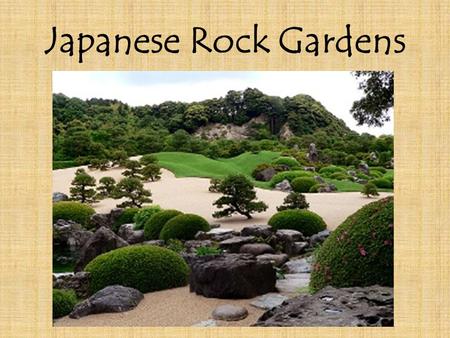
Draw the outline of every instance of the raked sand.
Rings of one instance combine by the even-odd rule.
[[[214,219],[211,214],[217,210],[212,204],[220,195],[208,191],[209,179],[201,178],[176,178],[171,172],[163,169],[161,181],[145,183],[145,187],[151,190],[153,203],[159,205],[163,208],[177,209],[183,212],[201,215],[211,223],[220,223],[223,228],[241,229],[244,225],[267,224],[268,220],[276,211],[276,207],[282,204],[287,193],[262,189],[256,189],[258,199],[263,201],[270,207],[264,212],[254,215],[253,219],[248,220],[245,216],[236,215],[226,218]],[[321,215],[330,229],[334,229],[348,216],[364,205],[375,200],[375,198],[366,198],[358,192],[350,192],[348,193],[335,193],[305,194],[311,210]],[[69,194],[70,184],[77,168],[53,170],[53,192],[60,192]],[[91,170],[84,167],[98,181],[101,177],[110,176],[119,181],[123,169],[112,169],[107,171]],[[105,199],[93,206],[97,212],[108,212],[118,204],[120,200]],[[380,193],[379,198],[391,195],[391,193]]]

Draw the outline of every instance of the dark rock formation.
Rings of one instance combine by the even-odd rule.
[[[310,246],[313,247],[322,244],[329,236],[331,232],[329,232],[331,231],[326,229],[318,233],[311,236],[309,240]]]
[[[308,160],[313,163],[318,161],[318,153],[316,147],[317,146],[313,143],[312,142],[309,146],[308,156]]]
[[[144,241],[144,230],[134,230],[134,224],[124,224],[119,227],[119,229],[117,233],[120,237],[130,244],[135,244],[140,243]]]
[[[111,228],[119,216],[123,213],[123,209],[119,208],[115,208],[110,211],[110,213],[103,214],[97,213],[91,216],[91,220],[92,224],[94,224],[97,229],[103,226],[104,227]]]
[[[262,254],[264,255],[259,255],[256,257],[258,261],[260,261],[269,262],[273,264],[273,266],[278,267],[282,266],[284,264],[288,261],[288,256],[285,254]]]
[[[242,253],[247,253],[256,256],[264,254],[273,254],[275,253],[273,248],[269,245],[264,243],[248,243],[250,244],[245,244],[241,246],[239,252]]]
[[[244,227],[241,231],[241,236],[251,236],[260,237],[264,239],[265,239],[273,235],[273,233],[272,229],[270,225],[253,225],[255,226],[250,226]]]
[[[62,264],[72,262],[76,262],[79,257],[79,251],[93,235],[93,233],[84,229],[81,225],[72,221],[58,220],[53,226],[53,254],[54,260]]]
[[[88,297],[89,293],[89,272],[76,272],[78,273],[64,275],[54,278],[53,283],[53,289],[70,289],[74,290],[78,298],[84,299],[84,298]]]
[[[277,190],[285,192],[291,192],[293,191],[289,181],[285,179],[281,182],[275,185],[274,190]]]
[[[220,248],[230,253],[238,253],[240,249],[240,247],[244,245],[245,244],[252,243],[256,240],[254,236],[234,236],[230,238],[220,242],[219,245]]]

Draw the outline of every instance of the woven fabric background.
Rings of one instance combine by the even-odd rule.
[[[450,10],[449,1],[348,1],[175,1],[48,1],[1,0],[0,5],[0,254],[0,337],[228,337],[232,338],[265,337],[288,338],[303,337],[450,337],[450,242],[449,192],[450,180],[450,74],[449,70]],[[374,70],[391,69],[395,74],[395,328],[167,328],[52,328],[51,311],[51,201],[52,113],[51,108],[52,70]],[[82,66],[73,58],[59,54],[43,55],[50,43],[50,29],[54,25],[62,32],[77,33],[141,34],[178,33],[182,41],[180,54],[135,55],[114,55],[107,58],[90,53]],[[353,34],[405,34],[407,47],[404,53],[386,56],[382,54],[355,54],[352,58],[334,52],[318,56],[288,54],[277,48],[277,37],[284,28],[293,25],[302,26],[307,32],[343,34],[346,23],[351,23]],[[250,33],[255,22],[271,39],[272,52],[268,54],[207,53],[191,54],[191,28],[196,25],[205,27],[211,35]]]

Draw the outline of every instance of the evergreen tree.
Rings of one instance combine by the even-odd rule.
[[[117,184],[113,195],[115,199],[125,198],[129,199],[117,205],[117,207],[134,207],[141,208],[144,203],[151,203],[152,201],[150,197],[151,193],[149,190],[145,189],[142,182],[138,178],[131,177],[124,178]]]
[[[83,169],[78,169],[75,174],[75,176],[71,183],[72,187],[70,189],[71,199],[80,201],[82,203],[92,203],[96,202],[95,198],[96,192],[95,188],[90,188],[96,186],[96,182],[95,178],[91,176]]]
[[[308,209],[309,207],[309,202],[308,204],[305,197],[302,193],[292,192],[285,197],[283,205],[282,205],[276,208],[279,211],[290,209]]]
[[[149,181],[147,180],[155,181],[159,180],[161,177],[161,170],[159,165],[150,163],[140,170],[143,177],[144,181]]]
[[[123,172],[122,173],[123,176],[132,178],[136,178],[140,179],[143,177],[140,175],[141,169],[141,164],[139,161],[133,160],[128,160],[127,162],[126,160],[125,166],[126,170]]]
[[[102,177],[99,181],[99,185],[97,188],[97,195],[99,199],[103,199],[105,198],[112,197],[115,190],[115,186],[116,182],[114,178],[110,177]]]
[[[377,188],[374,184],[369,182],[370,183],[365,184],[362,189],[361,194],[363,194],[367,197],[369,198],[372,196],[378,196],[379,194],[377,190]]]

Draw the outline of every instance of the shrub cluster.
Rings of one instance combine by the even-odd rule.
[[[112,230],[116,232],[117,232],[120,226],[124,224],[126,224],[133,223],[135,215],[139,212],[140,208],[127,208],[125,209],[124,209],[121,215],[117,218],[112,226]]]
[[[291,157],[286,157],[282,156],[284,157],[280,157],[274,160],[272,163],[276,165],[283,165],[288,167],[292,169],[294,167],[299,167],[300,164],[299,163],[295,158]]]
[[[90,287],[90,291],[93,293],[107,286],[116,284],[135,288],[144,293],[149,292],[182,286],[186,285],[188,280],[189,268],[183,259],[177,254],[165,248],[149,245],[141,245],[139,246],[130,246],[117,249],[98,256],[87,265],[85,269],[91,274]]]
[[[271,187],[273,187],[284,180],[288,180],[290,182],[294,179],[298,177],[309,177],[313,176],[313,172],[303,171],[299,171],[301,170],[297,171],[287,171],[278,173],[274,176],[270,182]]]
[[[338,287],[368,286],[377,284],[387,286],[393,286],[393,224],[394,220],[393,213],[393,196],[366,205],[350,216],[336,229],[317,251],[311,279],[310,287],[316,291],[327,285]]]
[[[330,166],[322,167],[319,171],[319,173],[324,176],[327,177],[331,175],[332,174],[339,172],[345,173],[345,169],[342,168],[337,166],[332,165],[328,165]]]
[[[89,229],[90,224],[90,220],[91,216],[95,213],[94,209],[88,205],[73,201],[63,201],[59,202],[53,203],[53,224],[59,219],[70,220],[80,224]]]
[[[145,207],[136,212],[133,219],[135,226],[134,224],[134,229],[137,230],[141,230],[143,229],[146,222],[155,214],[161,211],[162,210],[160,206],[158,205],[155,205],[151,206]]]
[[[75,293],[73,290],[53,289],[52,298],[53,304],[53,308],[52,312],[53,314],[53,318],[59,318],[68,315],[73,309],[77,302],[77,298]]]
[[[154,240],[160,238],[160,233],[165,224],[171,219],[183,213],[177,210],[169,209],[168,210],[164,210],[154,214],[145,222],[144,227],[144,238],[147,240]]]
[[[370,183],[374,184],[377,188],[387,189],[391,189],[393,188],[393,184],[390,180],[383,178],[378,178],[370,181]]]
[[[170,239],[189,240],[193,239],[198,231],[209,231],[210,227],[208,222],[202,217],[197,215],[191,214],[183,214],[172,218],[164,225],[160,233],[160,238],[166,241]]]
[[[275,230],[282,229],[290,229],[300,231],[303,235],[307,236],[311,236],[321,231],[326,229],[326,224],[320,216],[313,212],[306,210],[292,209],[288,210],[281,211],[272,216],[269,221],[268,224],[272,226]]]
[[[294,192],[305,193],[309,192],[311,188],[312,187],[317,184],[317,183],[314,178],[308,177],[298,177],[291,181],[291,186]]]

